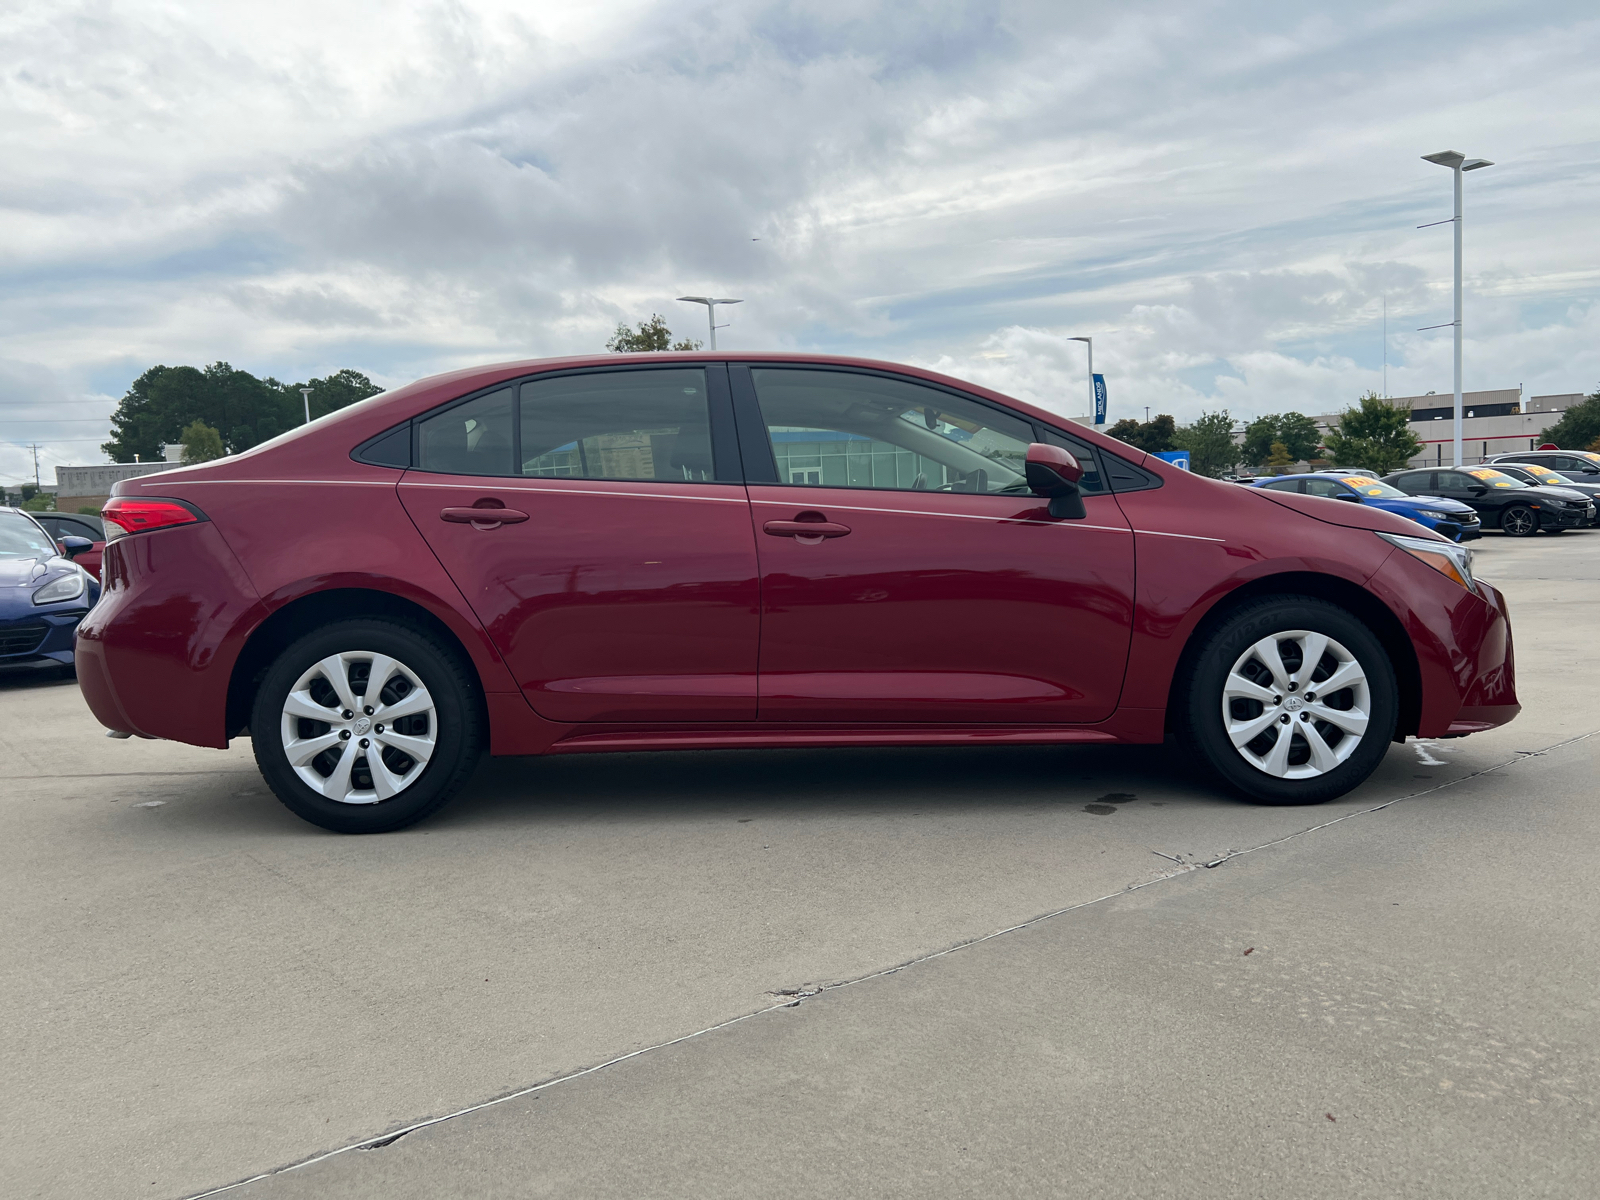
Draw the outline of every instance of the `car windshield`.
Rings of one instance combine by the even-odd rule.
[[[1354,489],[1364,496],[1383,498],[1405,498],[1407,493],[1369,477],[1351,476],[1342,478],[1340,481]]]
[[[1529,486],[1521,481],[1513,478],[1498,470],[1487,468],[1475,468],[1466,472],[1471,476],[1494,488],[1505,489],[1519,489]]]
[[[39,558],[50,558],[59,553],[54,543],[31,519],[12,513],[0,513],[0,559]]]
[[[1540,483],[1555,486],[1565,485],[1575,482],[1563,474],[1536,464],[1530,463],[1526,464],[1516,464],[1520,469],[1536,477]]]

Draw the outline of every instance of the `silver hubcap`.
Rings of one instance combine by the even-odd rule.
[[[1319,632],[1296,630],[1273,634],[1248,648],[1234,664],[1225,681],[1221,703],[1224,727],[1230,740],[1247,763],[1269,775],[1289,780],[1321,776],[1346,761],[1360,744],[1369,724],[1371,698],[1367,678],[1353,655],[1339,643]]]
[[[434,750],[437,728],[434,701],[415,673],[394,658],[373,651],[349,651],[327,657],[305,671],[290,690],[283,707],[281,739],[289,763],[304,783],[330,800],[351,804],[375,804],[396,796],[420,778]]]

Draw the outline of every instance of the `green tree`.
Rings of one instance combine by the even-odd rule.
[[[1164,452],[1176,448],[1175,441],[1177,431],[1174,418],[1166,414],[1158,414],[1154,419],[1142,423],[1132,419],[1123,419],[1113,424],[1108,431],[1109,435],[1148,453]]]
[[[195,420],[185,427],[180,437],[183,448],[182,461],[185,465],[206,462],[223,457],[223,450],[220,432],[200,420]]]
[[[301,389],[311,387],[312,393],[309,398],[310,415],[313,420],[354,403],[382,393],[384,389],[374,384],[365,374],[348,368],[344,368],[324,378],[314,378],[304,382],[287,385],[284,390],[293,409],[301,414],[300,421],[304,421],[304,399]]]
[[[1191,472],[1217,479],[1233,468],[1239,461],[1239,449],[1233,439],[1233,419],[1226,409],[1211,413],[1204,413],[1191,425],[1176,429],[1174,449],[1189,450]]]
[[[183,431],[197,420],[218,431],[224,453],[235,454],[303,424],[303,401],[297,387],[311,385],[313,416],[338,408],[379,391],[364,374],[346,369],[306,385],[285,385],[270,377],[258,378],[221,361],[204,368],[154,366],[134,380],[111,418],[112,437],[100,448],[116,462],[160,460],[162,445],[181,443]]]
[[[1563,449],[1595,449],[1595,442],[1600,442],[1600,387],[1595,392],[1578,404],[1566,410],[1555,424],[1544,430],[1541,436],[1544,441],[1553,443]]]
[[[1265,415],[1246,425],[1244,442],[1241,451],[1243,461],[1253,464],[1262,464],[1268,460],[1273,442],[1282,442],[1292,457],[1291,461],[1308,460],[1317,456],[1320,449],[1320,434],[1315,422],[1300,412],[1291,412]]]
[[[1347,410],[1341,415],[1338,428],[1329,432],[1326,440],[1329,453],[1340,466],[1359,468],[1379,476],[1401,468],[1423,449],[1423,444],[1409,428],[1410,414],[1408,409],[1390,403],[1372,391],[1360,398],[1357,406]]]
[[[21,506],[26,511],[41,512],[53,510],[54,505],[54,498],[50,493],[41,492],[25,500]]]
[[[1269,454],[1264,465],[1272,469],[1274,474],[1287,474],[1297,460],[1283,441],[1275,441],[1270,445]]]
[[[606,350],[619,353],[654,352],[671,350],[680,351],[700,350],[702,343],[697,340],[684,339],[671,344],[671,333],[660,314],[652,314],[649,320],[641,323],[636,331],[624,323],[620,323],[606,344]]]

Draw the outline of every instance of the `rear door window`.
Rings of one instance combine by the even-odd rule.
[[[711,482],[715,480],[705,369],[692,368],[594,373],[531,381],[520,386],[520,474],[529,477],[640,480],[663,482]]]
[[[1350,490],[1335,480],[1323,479],[1309,479],[1304,481],[1305,492],[1309,495],[1332,498]]]
[[[631,480],[665,482],[709,482],[715,479],[705,369],[697,367],[598,372],[534,379],[458,403],[417,422],[417,467],[425,471],[478,476]]]

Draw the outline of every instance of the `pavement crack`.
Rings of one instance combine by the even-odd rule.
[[[1213,868],[1239,857],[1275,847],[1355,818],[1381,811],[1404,801],[1437,792],[1494,773],[1531,757],[1544,755],[1600,734],[1600,729],[1574,736],[1537,751],[1514,751],[1515,756],[1497,764],[1415,792],[1408,793],[1246,849],[1228,851],[1222,857],[1203,863],[1190,862],[1156,851],[1151,852],[1181,864],[1187,869],[1129,885],[1121,890],[1044,913],[986,934],[978,935],[894,965],[846,979],[802,987],[773,989],[765,994],[775,998],[775,1002],[680,1036],[639,1048],[439,1116],[425,1118],[392,1131],[294,1161],[206,1191],[189,1194],[183,1200],[202,1200],[354,1151],[367,1151],[385,1148],[409,1134],[588,1076],[638,1057],[675,1046],[779,1010],[798,1007],[802,1001],[824,993],[880,979],[1130,893],[1167,882],[1201,866]]]

